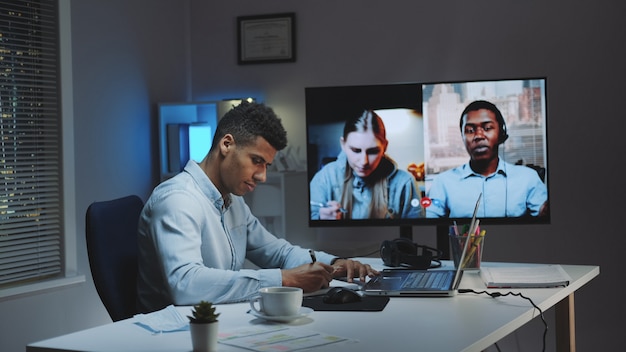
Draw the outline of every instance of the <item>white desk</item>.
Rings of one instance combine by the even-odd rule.
[[[320,311],[287,325],[299,326],[311,330],[358,340],[358,342],[320,348],[315,351],[335,351],[339,346],[341,351],[387,351],[392,345],[394,351],[415,351],[418,345],[420,350],[433,352],[468,351],[481,351],[514,331],[539,314],[526,299],[510,296],[497,298],[469,293],[463,293],[451,298],[392,298],[382,312],[332,312]],[[191,341],[188,331],[153,335],[146,330],[134,324],[132,318],[126,320],[30,344],[26,348],[26,352],[45,351],[191,351]],[[568,287],[562,288],[509,290],[521,293],[532,299],[543,311],[556,305],[557,333],[557,346],[559,351],[575,351],[573,293],[599,274],[599,266],[562,265],[573,280]],[[220,331],[233,330],[249,324],[263,324],[264,322],[245,312],[249,310],[248,302],[239,304],[219,305],[217,309],[220,314]],[[485,287],[477,273],[466,272],[460,287],[484,291]],[[219,344],[218,351],[245,351],[233,347]],[[455,338],[442,339],[443,332],[455,332]],[[508,264],[483,263],[483,265],[504,265]],[[190,307],[178,307],[186,312]],[[450,266],[451,262],[444,262],[444,266]]]

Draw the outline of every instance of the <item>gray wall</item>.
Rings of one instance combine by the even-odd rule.
[[[227,6],[208,1],[192,1],[193,29],[192,33],[193,97],[200,100],[225,90],[243,87],[259,90],[285,120],[292,143],[304,143],[304,87],[313,86],[416,82],[546,76],[548,80],[548,125],[552,224],[525,226],[489,226],[485,255],[486,260],[601,265],[601,275],[576,294],[577,339],[579,350],[609,350],[621,344],[621,332],[625,326],[618,317],[626,311],[621,292],[610,287],[624,267],[617,261],[626,245],[626,236],[620,235],[618,220],[626,209],[623,200],[626,195],[621,176],[617,171],[626,143],[622,135],[625,125],[622,116],[626,75],[624,50],[619,48],[626,38],[626,27],[623,23],[626,4],[616,1],[501,1],[489,0],[467,1],[324,1],[288,3],[277,1],[230,1]],[[236,34],[231,30],[235,16],[283,12],[297,12],[297,63],[241,66],[236,65]],[[507,340],[505,350],[539,350],[541,325],[532,323],[522,337],[514,336]],[[397,235],[396,231],[373,231],[366,236],[330,230],[319,236],[325,240],[344,239],[371,241]],[[427,242],[434,236],[434,228],[414,228],[416,241]]]
[[[626,194],[618,172],[619,152],[624,150],[622,108],[626,59],[620,47],[626,38],[626,4],[616,1],[550,1],[532,0],[520,2],[490,0],[417,2],[408,0],[376,1],[355,0],[302,2],[235,0],[218,3],[207,0],[72,0],[74,83],[76,194],[79,270],[87,276],[87,283],[0,302],[0,351],[21,351],[26,343],[102,324],[110,321],[95,292],[88,267],[83,236],[85,208],[92,202],[135,192],[145,199],[158,179],[156,104],[160,102],[219,99],[254,93],[282,116],[292,144],[304,144],[304,86],[318,86],[546,76],[548,80],[548,122],[552,224],[510,227],[490,225],[485,260],[601,265],[601,275],[576,294],[577,340],[579,351],[609,350],[622,344],[624,324],[619,318],[626,310],[626,303],[610,284],[619,278],[621,249],[626,247],[626,237],[617,232]],[[238,15],[297,12],[297,63],[237,66],[235,20]],[[523,330],[503,340],[503,350],[537,351],[541,338],[541,324],[534,320]],[[380,240],[398,235],[394,229],[369,230],[365,236],[329,230],[318,231],[322,247],[331,241],[362,240],[375,246]],[[416,240],[423,242],[433,241],[434,227],[415,228]],[[553,350],[554,325],[550,325],[549,350]]]

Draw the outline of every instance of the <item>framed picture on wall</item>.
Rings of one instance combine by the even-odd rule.
[[[294,62],[296,57],[295,52],[295,13],[283,13],[279,14],[274,14],[251,16],[237,16],[238,32],[238,64],[244,64]]]

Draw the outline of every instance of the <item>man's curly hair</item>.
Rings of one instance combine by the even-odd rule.
[[[219,141],[227,134],[231,134],[234,138],[236,143],[240,145],[245,146],[252,144],[259,136],[264,138],[269,144],[277,150],[281,150],[285,148],[287,144],[287,138],[285,130],[280,120],[271,108],[261,103],[251,103],[244,100],[241,104],[228,111],[219,122],[217,128],[211,147],[211,151],[217,148]]]

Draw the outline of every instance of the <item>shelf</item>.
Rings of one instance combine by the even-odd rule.
[[[252,212],[267,229],[278,237],[287,239],[293,244],[308,246],[316,242],[316,232],[308,226],[308,186],[307,175],[305,171],[296,171],[292,172],[268,172],[266,182],[258,185],[254,191],[245,195],[244,197]]]
[[[182,171],[170,168],[169,152],[172,147],[168,142],[168,125],[186,125],[201,124],[208,127],[210,137],[206,139],[206,144],[203,149],[199,151],[198,157],[193,159],[199,162],[210,148],[212,142],[212,138],[216,130],[219,119],[234,106],[238,105],[242,99],[229,99],[217,101],[186,102],[158,103],[158,129],[159,135],[160,177],[161,181],[169,178]],[[182,165],[186,164],[187,160],[181,160]]]

